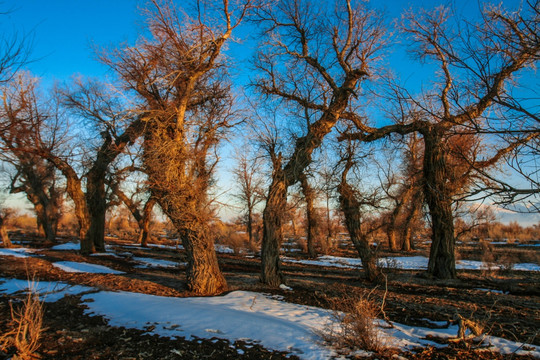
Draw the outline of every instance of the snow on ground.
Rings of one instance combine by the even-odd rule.
[[[358,258],[351,258],[323,255],[314,260],[295,259],[283,256],[282,260],[286,262],[332,267],[349,268],[358,268],[362,266],[362,261]],[[409,257],[385,257],[378,259],[379,265],[383,267],[390,267],[407,270],[423,270],[427,269],[428,262],[428,258],[423,256],[413,256]],[[480,261],[468,260],[456,260],[456,269],[467,270],[482,270],[487,269],[486,264]],[[531,263],[515,264],[511,269],[521,271],[533,271],[540,272],[540,265]],[[490,266],[493,268],[499,268],[496,266]]]
[[[95,253],[88,255],[91,256],[95,257],[104,256],[108,256],[117,258],[121,258],[123,257],[113,252],[102,252],[100,253]]]
[[[52,263],[52,265],[66,272],[80,272],[93,273],[116,274],[123,274],[124,272],[119,271],[111,269],[105,266],[99,265],[82,262],[62,261]]]
[[[51,250],[80,250],[80,245],[79,243],[67,242],[67,243],[56,245],[52,247],[51,246]]]
[[[233,254],[234,252],[235,251],[231,248],[225,245],[220,244],[216,244],[214,245],[216,253],[229,254]]]
[[[25,258],[30,256],[32,256],[28,254],[32,254],[35,250],[36,249],[20,248],[0,248],[0,256],[10,256],[20,258]]]
[[[171,246],[172,245],[154,244],[148,244],[149,247],[153,247],[162,249],[175,250],[180,250],[184,249],[183,245],[178,242],[177,243],[177,245]],[[178,241],[180,240],[176,240]]]
[[[21,291],[25,291],[29,289],[40,294],[41,299],[46,302],[54,302],[62,298],[67,294],[72,295],[94,290],[94,288],[78,285],[70,285],[65,283],[59,282],[36,281],[15,279],[0,278],[0,293],[11,294]]]
[[[180,266],[184,266],[188,263],[183,263],[159,259],[142,257],[132,257],[132,261],[133,260],[142,264],[134,266],[137,268],[176,268]]]
[[[329,359],[337,356],[334,350],[323,345],[318,333],[326,328],[333,320],[332,314],[329,310],[284,302],[260,293],[244,291],[234,291],[224,296],[212,297],[186,298],[163,297],[138,293],[99,291],[83,294],[82,299],[88,307],[87,313],[101,315],[109,319],[109,324],[113,326],[122,326],[150,331],[159,335],[173,338],[178,336],[208,338],[218,337],[233,341],[239,339],[260,344],[269,349],[288,351],[304,359]],[[443,338],[454,337],[457,333],[457,325],[442,329],[432,329],[408,326],[395,323],[392,329],[385,327],[384,321],[377,321],[383,341],[389,346],[407,349],[417,346],[443,346],[424,338],[429,335]],[[489,350],[507,353],[530,354],[535,357],[540,357],[540,347],[527,345],[526,350],[518,343],[495,337],[487,336],[483,339],[486,346],[490,344]],[[54,301],[67,293],[87,292],[93,289],[83,286],[69,286],[63,283],[49,282],[39,282],[30,286],[37,291],[49,293],[45,296],[45,301]],[[28,287],[28,281],[0,278],[0,292],[11,294]]]

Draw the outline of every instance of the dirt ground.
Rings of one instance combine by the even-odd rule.
[[[426,278],[422,272],[398,270],[394,268],[385,269],[387,281],[378,285],[363,280],[360,270],[283,263],[283,269],[294,292],[268,288],[258,282],[260,259],[231,254],[219,254],[219,261],[231,290],[246,290],[282,295],[286,301],[329,308],[337,299],[345,296],[366,297],[378,302],[385,301],[384,311],[388,320],[414,326],[437,327],[432,321],[450,321],[457,313],[468,319],[482,323],[489,334],[516,341],[540,345],[540,274],[535,272],[511,271],[498,272],[460,271],[458,279],[449,281],[436,281]],[[289,354],[266,350],[259,345],[238,341],[233,343],[220,339],[170,339],[139,330],[109,326],[103,317],[86,315],[79,295],[65,297],[57,302],[44,304],[44,325],[46,329],[38,352],[42,359],[265,359],[297,358]],[[0,277],[26,279],[29,274],[36,279],[87,285],[106,290],[120,290],[167,296],[183,297],[192,295],[185,288],[184,267],[174,269],[136,268],[137,263],[127,258],[114,257],[105,255],[83,256],[76,251],[56,251],[48,249],[40,252],[42,256],[23,259],[0,256]],[[526,359],[533,357],[491,353],[470,343],[453,341],[445,348],[422,348],[407,352],[389,350],[373,355],[373,359]],[[184,262],[183,251],[159,248],[123,248],[128,243],[109,238],[109,244],[119,252],[128,250],[134,256]],[[59,260],[95,263],[125,272],[119,275],[107,274],[69,273],[62,271],[50,264]],[[10,303],[15,297],[0,294],[0,332],[4,332],[10,325]],[[38,239],[25,237],[24,247],[48,248],[53,244],[45,244]],[[8,349],[8,353],[0,351],[0,359],[10,359],[15,349]],[[354,257],[354,253],[342,248],[339,255]],[[538,252],[538,246],[526,252]],[[293,253],[298,257],[306,256],[301,253]],[[442,342],[449,342],[442,339],[431,339]],[[517,253],[524,249],[514,248]]]

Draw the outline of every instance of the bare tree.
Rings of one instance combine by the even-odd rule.
[[[352,143],[348,143],[341,157],[343,168],[341,175],[341,180],[337,188],[339,195],[340,208],[344,215],[346,225],[350,238],[358,253],[362,261],[362,265],[367,278],[371,281],[377,280],[381,274],[377,266],[377,261],[375,253],[372,248],[368,236],[380,227],[373,224],[367,221],[368,208],[373,209],[380,207],[382,199],[378,192],[367,193],[360,191],[355,187],[351,185],[348,179],[350,171],[357,165],[356,153],[357,149]]]
[[[31,45],[31,39],[27,36],[19,36],[15,35],[10,38],[3,36],[0,37],[0,86],[11,80],[12,78],[22,66],[28,62]],[[0,16],[5,16],[8,12],[0,12]]]
[[[61,215],[64,192],[60,187],[59,180],[56,173],[56,168],[46,160],[38,156],[23,152],[15,151],[13,155],[17,156],[17,161],[11,163],[16,170],[11,182],[10,193],[19,193],[24,192],[28,200],[33,204],[36,215],[39,234],[48,240],[46,241],[55,242],[58,224]]]
[[[244,221],[248,235],[249,243],[253,245],[253,219],[255,207],[264,200],[263,188],[264,180],[261,175],[262,167],[260,158],[256,157],[249,160],[249,148],[244,145],[237,156],[237,166],[233,171],[234,178],[239,186],[237,192],[233,195],[241,204],[245,212]]]
[[[398,123],[380,128],[372,128],[365,125],[360,117],[350,116],[361,131],[343,138],[373,141],[393,133],[406,134],[417,132],[421,134],[424,146],[423,169],[423,190],[425,200],[429,208],[432,225],[432,243],[427,273],[438,278],[456,278],[455,261],[455,240],[452,205],[455,187],[451,180],[453,175],[450,162],[460,157],[460,165],[465,157],[475,168],[490,169],[504,156],[521,144],[531,140],[538,134],[528,134],[519,138],[508,146],[499,149],[485,160],[476,157],[482,138],[480,134],[485,127],[486,114],[497,108],[497,99],[503,94],[510,96],[515,75],[521,70],[536,63],[540,46],[537,35],[531,34],[537,26],[539,18],[537,11],[528,9],[522,13],[504,13],[500,8],[488,8],[480,22],[475,24],[460,21],[457,28],[451,26],[449,9],[442,7],[430,12],[405,14],[404,32],[409,34],[413,45],[412,52],[421,60],[431,59],[439,66],[441,78],[434,91],[425,95],[420,99],[415,99],[405,91],[397,91],[398,109],[404,116]],[[468,136],[473,136],[475,145],[459,156],[451,156],[453,144]],[[473,167],[469,165],[466,170],[471,176]],[[449,140],[454,136],[458,138],[455,142]]]
[[[133,143],[142,132],[144,123],[140,120],[124,121],[126,115],[116,97],[98,83],[77,81],[74,88],[48,99],[38,93],[36,79],[23,75],[10,82],[4,90],[2,121],[6,129],[2,134],[2,141],[6,149],[13,153],[19,167],[26,166],[28,180],[37,166],[42,163],[39,157],[54,165],[66,178],[66,191],[75,204],[75,211],[80,227],[81,251],[86,254],[104,250],[104,233],[106,204],[105,181],[109,165],[124,149],[128,144]],[[64,146],[60,146],[65,137],[64,130],[59,129],[66,126],[63,105],[68,106],[77,115],[91,121],[99,128],[102,142],[93,152],[87,150],[87,154],[95,154],[85,161],[89,168],[83,168],[82,175],[78,171],[81,167],[72,163],[72,152]],[[35,181],[45,181],[42,177]]]
[[[145,125],[144,121],[130,110],[126,109],[116,94],[105,85],[92,80],[85,82],[77,80],[72,89],[63,90],[62,101],[74,114],[92,122],[99,132],[101,141],[92,152],[93,157],[88,160],[88,167],[83,175],[86,187],[83,191],[81,179],[66,159],[50,154],[43,154],[47,159],[55,164],[68,180],[68,192],[76,205],[77,216],[81,224],[81,250],[84,254],[105,250],[104,242],[105,216],[107,206],[106,179],[112,163],[125,149],[129,145],[133,144],[143,133]]]
[[[126,194],[121,185],[127,180],[122,177],[127,172],[132,173],[136,166],[130,166],[123,169],[118,169],[113,172],[112,177],[109,181],[109,187],[112,194],[110,194],[118,200],[109,203],[109,205],[117,205],[124,204],[137,223],[139,230],[139,236],[138,241],[142,247],[148,247],[148,242],[151,238],[150,229],[150,225],[152,218],[153,209],[157,201],[148,188],[146,181],[136,180],[134,185],[134,189],[130,194]]]
[[[213,215],[212,203],[208,191],[212,183],[212,175],[217,162],[216,146],[234,122],[231,106],[231,98],[221,51],[235,28],[241,23],[252,4],[249,0],[233,6],[226,0],[220,6],[214,6],[210,3],[197,2],[194,16],[189,16],[187,11],[177,9],[172,1],[159,2],[152,0],[150,9],[146,11],[150,38],[140,38],[136,47],[127,47],[102,55],[102,60],[114,70],[124,83],[126,89],[136,94],[145,123],[143,147],[143,162],[151,190],[161,208],[175,226],[182,240],[187,256],[187,284],[189,289],[195,293],[203,295],[217,294],[227,290],[227,284],[219,268],[208,224]]]
[[[315,248],[315,244],[319,238],[318,231],[320,227],[319,220],[314,204],[316,200],[316,193],[314,187],[311,186],[308,180],[308,176],[303,172],[299,177],[303,197],[306,204],[307,240],[307,246],[308,254],[310,258],[316,258],[317,254]]]
[[[311,161],[313,151],[320,146],[324,137],[330,133],[358,89],[361,82],[370,75],[372,61],[376,59],[383,44],[384,33],[381,19],[374,13],[361,6],[353,6],[352,1],[344,1],[332,7],[325,3],[317,3],[301,0],[285,0],[260,9],[258,13],[259,23],[263,26],[265,39],[254,63],[261,74],[253,85],[263,94],[277,98],[304,114],[303,109],[307,109],[314,120],[310,123],[306,134],[296,140],[295,146],[285,164],[281,155],[276,157],[272,179],[263,216],[262,272],[261,281],[272,286],[278,286],[283,280],[279,265],[279,251],[282,240],[280,211],[285,207],[288,187],[298,182],[300,175]]]
[[[0,134],[0,148],[2,152],[0,159],[11,166],[14,170],[11,175],[10,192],[17,193],[24,192],[29,200],[33,205],[36,212],[38,227],[49,241],[55,241],[57,226],[60,214],[63,197],[56,171],[53,164],[32,152],[31,149],[44,148],[54,148],[61,140],[60,132],[56,134],[59,138],[50,141],[44,138],[53,130],[54,122],[39,110],[39,100],[36,95],[37,80],[26,74],[19,74],[13,81],[3,86],[1,92],[4,100],[0,109],[0,123],[4,130]]]

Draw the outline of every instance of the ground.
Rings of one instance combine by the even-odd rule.
[[[359,269],[329,267],[284,262],[283,269],[289,286],[295,290],[269,289],[258,282],[260,259],[232,253],[218,255],[220,264],[231,290],[245,290],[279,295],[288,302],[326,308],[344,296],[367,297],[381,304],[384,298],[384,314],[389,321],[413,326],[436,327],[438,323],[452,320],[455,313],[482,323],[490,335],[540,346],[540,273],[533,271],[498,271],[460,270],[458,280],[438,281],[426,278],[423,272],[397,269],[390,264],[384,270],[388,281],[375,284],[365,281]],[[266,359],[295,358],[294,355],[268,350],[259,345],[238,341],[233,343],[220,339],[193,339],[160,337],[147,331],[110,326],[104,317],[84,313],[86,305],[78,294],[45,304],[44,324],[46,328],[39,352],[42,359]],[[108,239],[111,249],[118,253],[129,251],[130,257],[117,257],[104,254],[84,257],[74,250],[54,250],[37,238],[13,236],[13,242],[42,250],[39,257],[19,258],[0,256],[0,278],[26,279],[30,276],[36,279],[87,285],[104,290],[118,290],[174,297],[192,296],[185,288],[184,267],[142,267],[133,258],[147,258],[184,263],[183,252],[170,247],[171,243],[163,240],[162,247],[141,248],[117,239]],[[460,359],[525,359],[533,357],[488,352],[469,343],[439,339],[433,339],[450,345],[442,348],[427,347],[409,351],[389,350],[371,357],[379,359]],[[71,261],[98,264],[124,273],[121,274],[102,274],[65,272],[51,264],[59,261]],[[0,294],[0,332],[8,328],[10,317],[10,303],[15,295]],[[537,259],[539,247],[525,249],[516,246],[495,249],[531,261]],[[474,258],[476,251],[469,247],[463,247],[460,255]],[[354,253],[346,248],[338,249],[339,255],[354,257]],[[304,259],[303,252],[289,252],[287,256]],[[14,349],[7,353],[0,352],[0,359],[10,358]]]

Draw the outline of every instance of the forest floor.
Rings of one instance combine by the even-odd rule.
[[[338,299],[349,297],[368,297],[376,303],[384,303],[384,313],[389,321],[418,327],[435,328],[446,322],[448,326],[456,313],[482,324],[490,335],[528,344],[540,345],[540,272],[532,271],[460,270],[458,279],[446,281],[428,279],[421,271],[396,269],[390,264],[384,269],[387,279],[386,283],[374,284],[363,280],[361,270],[285,262],[282,269],[292,290],[268,288],[259,282],[260,259],[256,256],[248,257],[242,254],[220,253],[218,261],[232,291],[239,290],[275,295],[287,302],[329,309]],[[88,304],[81,299],[81,294],[65,295],[58,301],[44,303],[44,332],[38,352],[42,359],[265,359],[296,358],[294,354],[266,349],[259,344],[238,340],[234,341],[220,338],[171,338],[152,333],[151,329],[144,330],[111,325],[106,317],[87,313]],[[161,247],[142,248],[118,239],[108,239],[109,249],[116,254],[129,253],[129,256],[112,256],[108,253],[82,257],[77,250],[57,250],[35,238],[19,236],[12,237],[17,246],[39,249],[38,255],[26,257],[0,256],[0,288],[3,279],[31,279],[89,286],[104,291],[122,291],[170,297],[186,297],[193,296],[185,288],[185,268],[183,251],[174,249],[164,242]],[[533,359],[532,355],[503,354],[489,351],[470,342],[441,338],[431,340],[448,345],[440,347],[429,346],[412,349],[387,349],[367,356],[375,359]],[[106,273],[70,272],[52,264],[62,261],[97,264],[122,272],[117,274]],[[10,327],[10,306],[20,294],[0,294],[0,334]],[[517,256],[538,259],[540,247],[522,248],[508,246],[498,250],[504,254],[513,253]],[[141,266],[141,262],[133,259],[152,259],[157,262],[182,264],[174,267]],[[476,256],[476,249],[463,248],[461,256]],[[339,249],[339,256],[356,257],[350,249]],[[6,352],[0,351],[0,359],[12,358],[14,348]],[[301,259],[307,258],[302,252],[291,252],[286,256]],[[342,358],[354,358],[360,355],[350,353]]]

